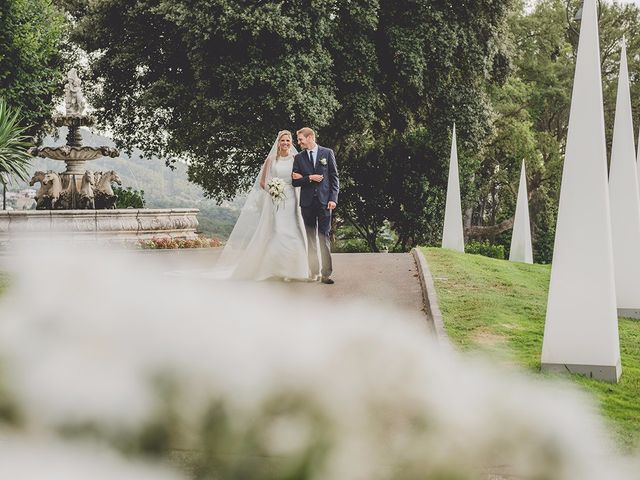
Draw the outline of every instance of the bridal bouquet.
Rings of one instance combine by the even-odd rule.
[[[273,177],[267,184],[268,190],[274,204],[278,207],[282,201],[283,202],[286,197],[285,192],[284,194],[286,184],[283,180],[277,177]]]

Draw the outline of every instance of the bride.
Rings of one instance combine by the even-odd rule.
[[[306,238],[298,200],[299,191],[292,186],[292,169],[294,156],[298,153],[293,145],[292,135],[287,129],[279,132],[276,140],[262,167],[218,262],[218,266],[225,270],[230,278],[246,280],[262,280],[273,278],[288,280],[309,280]],[[279,201],[274,201],[269,193],[269,183],[274,179],[280,179],[284,184],[284,198]]]

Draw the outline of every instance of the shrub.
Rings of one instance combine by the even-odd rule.
[[[483,242],[470,242],[465,245],[465,252],[470,254],[474,254],[481,255],[492,258],[501,259],[505,259],[505,250],[503,245],[495,245],[490,243],[490,242],[486,240]]]
[[[370,252],[370,249],[365,241],[361,239],[336,239],[336,241],[333,250],[336,253],[366,253]]]
[[[131,187],[121,188],[123,187],[114,187],[113,190],[117,197],[117,208],[133,208],[137,209],[144,208],[146,203],[144,197],[144,190],[135,190]]]

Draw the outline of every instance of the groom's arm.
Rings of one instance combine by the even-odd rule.
[[[329,201],[333,202],[337,205],[338,201],[339,189],[339,177],[337,168],[337,164],[333,150],[329,149],[328,170],[329,182],[330,188],[329,197]]]
[[[303,176],[299,179],[292,179],[292,185],[295,187],[300,187],[306,185],[308,185],[311,181],[308,175],[305,176],[302,172],[300,166],[300,158],[297,154],[294,158],[292,173],[296,173]]]

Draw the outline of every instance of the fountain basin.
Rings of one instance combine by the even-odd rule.
[[[114,158],[119,155],[119,151],[111,147],[106,147],[74,146],[64,145],[57,147],[32,147],[28,152],[33,156],[38,156],[51,159],[65,161],[85,161],[94,160],[103,157],[109,157]]]
[[[75,239],[118,241],[132,241],[156,238],[195,239],[198,225],[197,216],[199,209],[123,209],[101,210],[52,210],[0,211],[0,244],[6,244],[13,238],[53,236],[57,234],[66,234]]]

